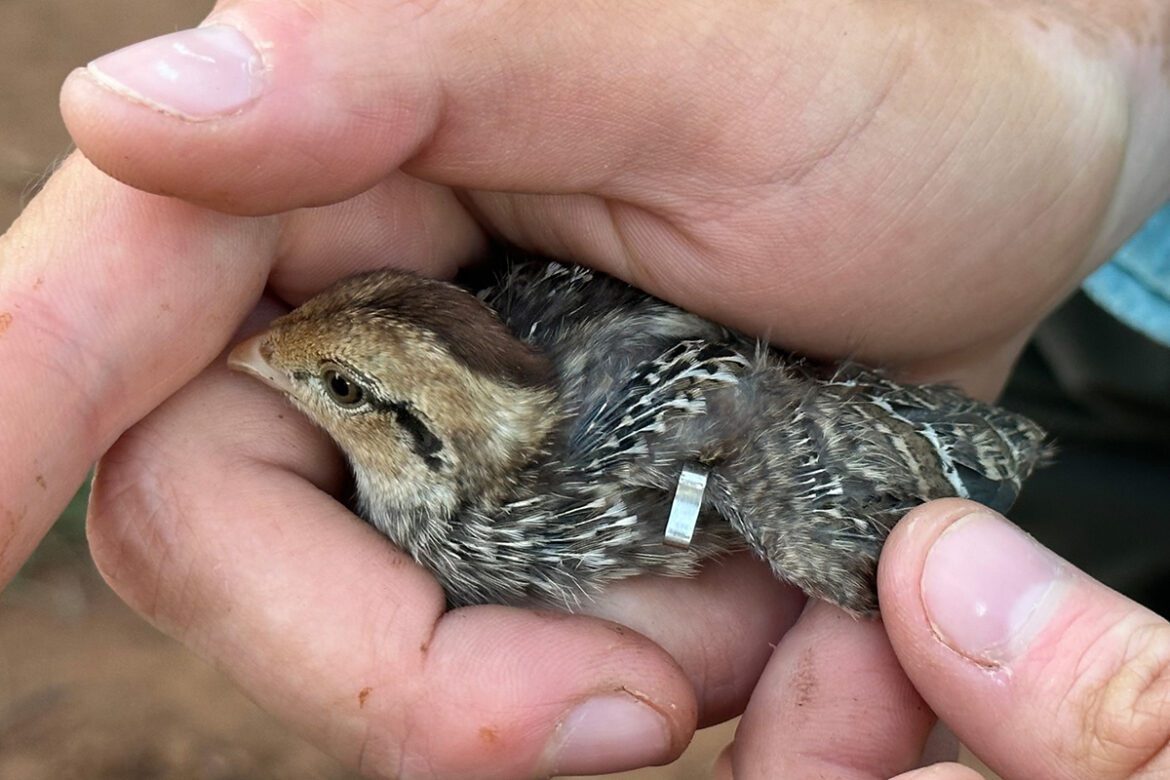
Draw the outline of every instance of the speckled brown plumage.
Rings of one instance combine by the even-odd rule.
[[[510,263],[478,296],[455,286],[388,270],[341,281],[236,349],[231,363],[277,387],[336,440],[354,468],[358,512],[435,574],[454,603],[552,603],[570,608],[615,580],[643,573],[691,576],[704,558],[747,547],[766,560],[778,577],[859,615],[876,610],[875,563],[890,528],[907,510],[927,499],[962,495],[1005,510],[1046,451],[1043,432],[1026,418],[975,401],[946,386],[904,386],[860,365],[819,366],[787,355],[597,273],[542,259]],[[662,544],[668,509],[681,469],[689,463],[711,472],[696,536],[688,550]]]

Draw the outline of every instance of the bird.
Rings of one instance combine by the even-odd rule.
[[[617,581],[642,574],[694,577],[705,561],[748,549],[764,560],[779,579],[859,617],[877,614],[876,566],[884,540],[903,514],[927,500],[958,495],[1006,512],[1028,475],[1052,453],[1045,430],[1024,416],[978,401],[947,385],[909,385],[854,361],[824,363],[795,355],[668,303],[605,273],[515,250],[472,287],[391,269],[371,271],[341,280],[234,347],[228,364],[276,389],[333,439],[348,461],[354,484],[353,510],[440,580],[451,608],[486,603],[579,609]],[[668,538],[676,512],[685,538]]]

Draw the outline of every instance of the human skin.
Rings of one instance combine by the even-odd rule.
[[[909,770],[930,726],[938,689],[906,678],[875,623],[839,624],[746,561],[714,567],[696,582],[638,581],[617,589],[593,611],[634,631],[595,619],[484,607],[445,613],[435,582],[336,503],[344,472],[329,445],[275,397],[224,371],[218,358],[264,290],[293,305],[339,276],[389,263],[444,276],[476,255],[488,233],[607,270],[676,303],[811,355],[861,357],[912,378],[953,381],[984,398],[995,394],[1031,328],[1170,193],[1166,56],[1167,2],[1121,2],[640,4],[285,2],[224,2],[211,17],[259,43],[263,65],[244,102],[192,118],[113,89],[80,70],[64,86],[61,109],[82,153],[66,162],[0,243],[0,362],[21,380],[0,386],[0,578],[10,577],[99,456],[89,538],[102,573],[132,606],[226,670],[259,702],[348,763],[374,775],[474,777],[613,770],[672,759],[696,727],[743,710],[775,642],[781,670],[797,647],[827,638],[881,670],[850,698],[825,697],[822,717],[784,745],[805,771],[849,765],[859,778]],[[823,747],[834,728],[878,710],[897,728],[858,735],[853,764]]]
[[[787,636],[765,671],[739,727],[734,746],[719,759],[716,778],[805,777],[807,762],[787,744],[812,745],[805,732],[824,732],[825,723],[837,723],[839,735],[857,733],[841,715],[869,719],[883,711],[849,706],[859,679],[867,690],[890,682],[881,665],[896,657],[921,695],[967,746],[1005,778],[1092,778],[1103,780],[1165,777],[1170,770],[1170,675],[1170,624],[1157,615],[1087,577],[997,515],[970,502],[948,499],[913,510],[893,531],[881,562],[879,578],[885,636],[875,626],[868,655],[855,652],[861,632],[834,610],[818,604],[806,613],[809,624],[829,635],[854,635],[843,643],[830,642],[799,623]],[[853,772],[827,773],[831,777],[890,777],[895,771],[871,772],[873,741],[836,738],[832,751],[839,763]],[[899,775],[895,780],[977,780],[981,775],[955,764],[940,764]],[[897,727],[880,720],[873,732],[897,731]]]

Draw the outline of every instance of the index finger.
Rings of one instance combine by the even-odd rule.
[[[935,718],[910,683],[898,663],[880,622],[858,621],[832,605],[813,601],[776,649],[738,726],[728,768],[737,780],[774,777],[829,777],[852,780],[889,777],[916,764]]]
[[[114,181],[75,152],[0,241],[0,363],[8,374],[0,389],[0,585],[11,578],[74,493],[91,464],[125,430],[191,378],[218,353],[264,288],[279,231],[278,220],[229,217],[172,199],[143,193]]]

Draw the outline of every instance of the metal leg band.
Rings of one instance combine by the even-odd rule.
[[[684,548],[689,547],[696,527],[710,471],[701,467],[687,465],[682,469],[668,519],[664,540],[667,545]]]

